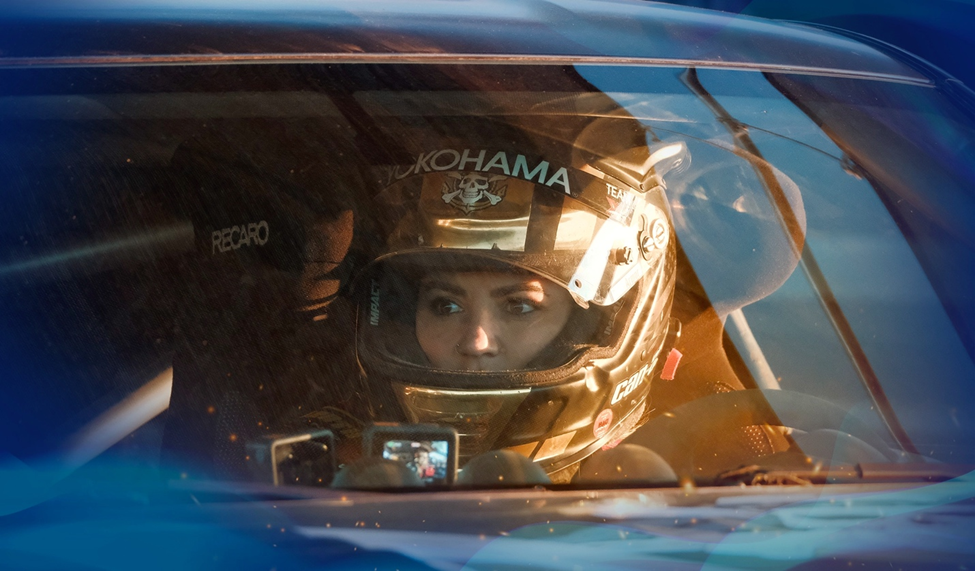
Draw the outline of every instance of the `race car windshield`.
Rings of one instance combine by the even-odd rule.
[[[973,123],[940,89],[914,82],[690,67],[570,65],[350,64],[333,62],[254,65],[8,67],[0,70],[0,180],[7,191],[0,230],[3,372],[10,395],[0,403],[3,450],[20,459],[56,457],[76,467],[96,458],[134,456],[188,478],[339,487],[601,486],[737,482],[765,473],[887,464],[975,463],[975,404],[972,400],[975,267]]]

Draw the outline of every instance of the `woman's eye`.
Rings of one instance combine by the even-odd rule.
[[[530,300],[520,299],[516,299],[514,300],[509,300],[507,306],[508,312],[517,315],[527,314],[535,311],[538,309],[538,305]]]
[[[440,298],[430,301],[430,307],[433,313],[437,315],[448,315],[458,313],[463,310],[457,303],[445,298]]]

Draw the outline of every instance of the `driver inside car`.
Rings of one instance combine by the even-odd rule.
[[[676,266],[678,246],[666,194],[667,173],[690,159],[683,143],[655,141],[633,121],[591,118],[566,142],[535,131],[508,131],[491,139],[483,125],[465,128],[466,137],[409,133],[408,160],[382,170],[369,235],[383,238],[356,280],[358,357],[372,419],[454,427],[460,436],[460,466],[481,454],[502,450],[522,455],[559,483],[580,477],[579,467],[585,459],[637,455],[634,466],[658,466],[666,460],[632,446],[610,451],[653,416],[663,413],[651,397],[653,385],[671,383],[682,354],[675,350],[681,323],[672,317],[676,283],[686,281]],[[789,448],[776,431],[760,428],[738,438],[744,446],[727,445],[717,455],[748,458]],[[721,385],[711,378],[712,387],[741,388],[737,379]],[[433,132],[457,134],[454,125]]]
[[[290,357],[307,347],[310,360],[284,374],[255,376],[248,394],[238,374],[224,374],[226,356],[215,359],[219,372],[199,367],[201,347],[193,346],[192,366],[175,365],[172,416],[185,419],[180,410],[200,409],[200,398],[219,403],[206,424],[215,446],[204,446],[197,457],[215,454],[230,466],[234,455],[250,460],[241,442],[269,429],[328,428],[337,434],[341,463],[356,463],[358,435],[373,422],[434,425],[456,429],[459,438],[458,457],[461,468],[481,456],[502,451],[540,468],[556,484],[599,473],[578,469],[584,460],[597,462],[660,410],[651,399],[653,385],[673,380],[682,354],[675,348],[682,324],[671,316],[678,276],[677,243],[666,194],[666,173],[690,158],[682,143],[654,140],[631,119],[588,118],[571,135],[505,128],[501,136],[485,137],[484,125],[455,129],[434,129],[401,137],[407,161],[370,168],[378,193],[355,216],[356,242],[346,238],[353,217],[329,204],[315,217],[269,191],[261,206],[305,220],[287,244],[271,244],[285,252],[301,241],[304,258],[273,274],[297,275],[300,325],[290,332]],[[172,448],[199,441],[200,424],[181,421],[166,433]],[[206,378],[210,391],[181,400],[181,368]],[[633,466],[667,465],[651,451],[629,444],[616,452],[638,457]],[[760,450],[746,447],[745,453],[771,453],[789,446],[774,434]],[[240,254],[266,255],[275,250],[247,243]],[[348,333],[355,329],[354,364],[349,360]],[[224,223],[208,219],[198,224],[206,233]],[[353,279],[335,274],[357,260]],[[189,149],[192,162],[200,169],[199,149]],[[239,212],[231,214],[243,219],[264,215]],[[231,360],[237,365],[242,348],[238,345]],[[212,219],[214,208],[197,208]],[[248,270],[239,282],[254,281]],[[229,438],[223,433],[245,424]]]

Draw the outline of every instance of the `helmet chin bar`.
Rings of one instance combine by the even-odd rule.
[[[530,392],[530,388],[495,390],[460,390],[417,387],[394,382],[392,388],[410,422],[420,424],[432,424],[451,427],[457,430],[459,436],[458,457],[461,465],[470,458],[491,449],[512,416]]]

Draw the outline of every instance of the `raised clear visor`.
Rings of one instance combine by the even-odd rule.
[[[415,253],[473,253],[485,258],[531,268],[568,290],[580,305],[610,305],[618,301],[658,260],[671,235],[666,211],[659,205],[650,204],[639,191],[603,181],[580,171],[569,175],[565,167],[545,178],[550,165],[542,160],[528,169],[525,156],[492,151],[490,163],[484,150],[464,150],[463,157],[471,162],[469,171],[438,169],[423,175],[406,176],[397,180],[379,196],[380,203],[392,211],[401,211],[387,255]],[[462,153],[450,149],[443,154],[455,155],[448,166],[457,167]],[[591,204],[599,200],[605,205],[601,211],[571,195],[586,197]],[[510,163],[515,166],[511,176],[504,174],[505,168]],[[434,168],[440,155],[433,154]],[[582,188],[573,190],[572,183]]]

